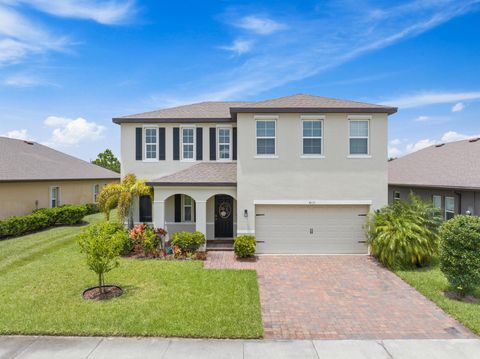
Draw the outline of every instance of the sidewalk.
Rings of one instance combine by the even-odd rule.
[[[206,358],[210,359],[221,358],[229,359],[270,358],[280,359],[285,358],[326,358],[330,359],[341,358],[351,359],[362,358],[369,359],[384,358],[427,359],[448,358],[462,359],[480,358],[480,339],[425,340],[385,340],[381,341],[367,340],[305,340],[285,341],[263,340],[212,340],[149,338],[112,338],[90,337],[56,337],[0,336],[0,358],[65,359],[98,359],[102,358],[127,359],[139,358],[144,359],[154,358],[158,359],[179,358]]]

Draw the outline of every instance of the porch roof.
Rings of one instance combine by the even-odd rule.
[[[236,186],[237,182],[237,168],[235,163],[201,162],[203,163],[196,164],[188,168],[160,178],[147,182],[148,185],[153,186]]]

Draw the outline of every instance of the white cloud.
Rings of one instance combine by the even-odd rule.
[[[430,92],[420,93],[412,95],[401,96],[401,97],[391,99],[383,102],[383,104],[396,106],[402,108],[411,108],[424,106],[437,104],[441,104],[454,103],[459,101],[472,100],[480,100],[480,91],[474,91],[472,92]]]
[[[54,116],[50,116],[45,119],[44,124],[48,126],[54,127],[51,138],[48,142],[51,145],[55,147],[60,146],[76,145],[82,142],[88,142],[101,139],[106,129],[104,126],[96,124],[95,122],[90,122],[83,118],[72,119]]]
[[[420,115],[422,116],[418,116],[415,120],[415,121],[420,122],[428,121],[431,118],[428,116]]]
[[[8,76],[2,81],[0,83],[6,86],[15,87],[25,87],[46,86],[58,86],[54,84],[46,81],[33,75],[20,73]]]
[[[422,139],[413,144],[408,144],[406,147],[406,152],[408,153],[417,151],[433,145],[437,142],[434,140],[426,139]]]
[[[396,158],[402,155],[402,151],[399,148],[395,147],[392,146],[391,148],[389,145],[388,152],[388,157],[391,158]]]
[[[92,20],[102,24],[117,24],[125,22],[135,11],[134,6],[136,1],[130,0],[109,0],[105,1],[97,0],[65,0],[61,1],[43,0],[6,0],[11,4],[23,4],[31,6],[41,11],[55,16],[76,18]]]
[[[286,28],[286,25],[265,17],[260,17],[253,15],[241,18],[238,23],[234,23],[233,25],[260,35],[268,35],[278,31]]]
[[[458,112],[462,111],[465,107],[464,103],[460,102],[456,103],[452,108],[451,111],[454,112]]]
[[[463,134],[453,131],[449,131],[445,133],[444,134],[441,139],[442,142],[451,142],[463,140],[480,137],[480,134],[476,135],[469,135]]]
[[[31,138],[29,134],[28,133],[27,129],[23,129],[19,130],[14,130],[7,132],[4,136],[8,137],[8,138],[24,140],[30,140]]]
[[[397,138],[390,141],[391,146],[392,145],[397,146],[401,144],[402,142],[402,140]]]
[[[251,40],[246,40],[238,39],[234,41],[232,45],[219,47],[222,49],[233,52],[238,55],[241,55],[247,53],[252,49],[253,41]]]

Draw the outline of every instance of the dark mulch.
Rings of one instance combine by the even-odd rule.
[[[106,300],[121,296],[123,293],[123,289],[117,286],[113,285],[108,285],[100,287],[98,286],[86,289],[83,293],[83,298],[87,300]]]
[[[448,298],[454,300],[460,301],[462,302],[476,304],[480,303],[480,298],[476,297],[472,295],[468,295],[462,296],[458,293],[453,291],[444,291],[444,295]]]

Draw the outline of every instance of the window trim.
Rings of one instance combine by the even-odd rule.
[[[233,159],[233,130],[232,126],[217,126],[216,131],[216,160],[220,162],[231,162]],[[228,159],[224,159],[220,158],[220,130],[228,130],[229,132],[229,157]]]
[[[301,116],[301,158],[325,158],[324,149],[324,122],[325,116]],[[307,121],[311,122],[313,121],[317,121],[321,123],[321,136],[315,136],[314,137],[308,136],[306,137],[303,135],[304,131],[304,122]],[[304,154],[304,138],[316,139],[320,139],[321,141],[320,154]]]
[[[196,162],[196,141],[197,143],[196,134],[196,126],[194,125],[182,125],[184,126],[180,126],[180,160],[184,162]],[[193,144],[192,142],[193,148],[193,157],[191,158],[184,158],[184,152],[183,133],[184,129],[192,129],[193,135]]]
[[[254,158],[278,158],[277,151],[277,124],[278,116],[255,116],[255,129],[254,127],[255,135],[255,154]],[[260,120],[261,122],[268,121],[273,121],[275,125],[275,135],[274,137],[270,136],[264,137],[266,136],[257,136],[257,124]],[[274,139],[274,142],[275,150],[274,154],[258,154],[258,150],[257,146],[259,137],[261,139]]]
[[[49,208],[55,208],[60,206],[60,186],[58,185],[54,185],[49,187]],[[56,202],[56,206],[54,207],[52,207],[52,199],[53,201],[52,190],[55,188],[57,188],[57,198],[55,198]]]
[[[159,150],[158,145],[159,147],[158,140],[158,135],[159,131],[158,130],[158,126],[145,126],[144,125],[143,130],[144,154],[143,161],[144,162],[158,162],[158,152]],[[147,142],[146,140],[147,136],[146,134],[148,129],[152,129],[155,130],[155,140],[156,138],[155,145],[155,157],[153,158],[147,158]],[[150,146],[153,143],[149,143]]]
[[[447,215],[447,213],[453,213],[451,214],[455,215],[455,197],[445,196],[445,201],[444,216],[445,220],[448,220]],[[451,199],[453,204],[453,210],[447,210],[447,199]]]
[[[394,201],[398,201],[401,200],[401,193],[398,191],[394,191],[393,194],[393,199]],[[398,199],[397,197],[398,194]]]
[[[347,117],[348,123],[347,129],[348,133],[348,153],[347,158],[371,158],[370,147],[370,128],[371,116],[353,115],[351,115]],[[352,121],[366,121],[368,125],[368,130],[367,137],[363,136],[351,136],[350,134],[350,130]],[[365,154],[352,154],[351,151],[350,143],[350,139],[354,139],[357,138],[362,139],[366,138],[367,140],[367,153]]]
[[[182,223],[195,223],[195,212],[194,214],[195,208],[195,204],[194,206],[195,201],[192,197],[184,194],[182,194],[181,199],[181,219]],[[185,218],[185,209],[186,207],[190,207],[191,209],[191,219],[190,221],[186,221]],[[187,196],[191,198],[191,203],[190,205],[186,205],[185,203],[185,199]]]

